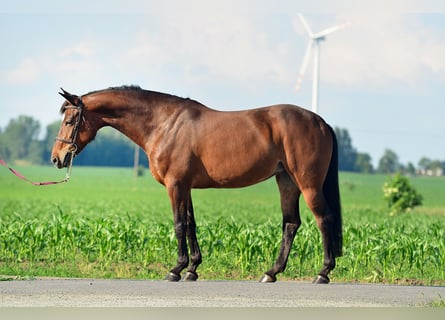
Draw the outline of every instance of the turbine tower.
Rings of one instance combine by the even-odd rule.
[[[320,60],[320,42],[325,40],[326,36],[334,32],[347,26],[347,23],[331,27],[324,30],[320,32],[314,34],[310,28],[307,22],[301,13],[297,13],[300,20],[307,32],[309,37],[309,40],[308,44],[300,71],[296,86],[296,89],[299,90],[309,61],[312,49],[314,50],[313,55],[313,76],[312,99],[312,112],[318,113],[319,78]]]

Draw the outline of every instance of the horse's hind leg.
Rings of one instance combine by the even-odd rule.
[[[197,238],[196,233],[196,223],[194,217],[194,213],[191,196],[189,199],[187,215],[187,234],[188,242],[190,250],[191,262],[184,277],[184,281],[197,281],[198,275],[196,272],[197,267],[202,263],[202,257]]]
[[[302,191],[306,202],[316,218],[317,224],[322,236],[324,251],[324,265],[313,283],[326,284],[330,282],[328,275],[335,267],[336,263],[335,258],[335,250],[334,248],[335,242],[333,233],[335,229],[335,222],[333,216],[324,196],[322,190],[312,189],[306,189]]]
[[[289,176],[285,170],[276,173],[276,180],[279,188],[283,218],[282,231],[282,240],[279,254],[275,263],[271,269],[266,272],[259,282],[276,282],[276,274],[284,271],[287,263],[290,250],[297,231],[301,223],[299,211],[299,200],[300,192],[296,185]]]

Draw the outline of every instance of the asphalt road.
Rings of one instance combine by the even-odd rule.
[[[316,285],[304,282],[289,282],[285,281],[267,284],[250,281],[207,281],[171,283],[164,281],[126,280],[51,279],[38,279],[34,280],[24,280],[4,281],[0,282],[0,307],[376,307],[422,306],[445,299],[445,287],[404,286],[357,284],[342,284]]]

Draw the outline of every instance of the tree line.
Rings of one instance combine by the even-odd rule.
[[[9,162],[35,164],[49,164],[50,155],[54,140],[58,133],[61,122],[57,121],[46,126],[44,136],[40,139],[41,126],[38,120],[26,115],[22,115],[17,118],[11,119],[4,129],[0,128],[0,158]],[[417,165],[410,163],[405,165],[400,162],[396,153],[390,149],[386,149],[379,160],[376,168],[373,167],[371,155],[365,152],[360,152],[353,146],[351,137],[347,129],[335,127],[339,150],[339,170],[344,171],[370,173],[390,173],[399,172],[413,174],[419,173],[433,175],[442,175],[445,169],[445,161],[433,160],[423,156]],[[127,138],[120,133],[110,128],[103,128],[98,134],[96,138],[75,160],[76,165],[95,166],[126,166],[130,167],[134,165],[134,151],[135,145]],[[139,161],[140,165],[148,166],[148,161],[144,153],[140,152]]]
[[[60,121],[55,121],[47,126],[43,139],[39,139],[41,127],[40,123],[36,120],[29,116],[22,115],[15,119],[11,119],[9,123],[3,131],[0,127],[0,158],[12,163],[35,164],[49,164],[51,151],[60,127]],[[134,154],[135,144],[123,135],[116,131],[110,128],[104,128],[99,132],[94,141],[90,143],[84,151],[75,158],[75,165],[94,166],[107,166],[130,167],[134,165]],[[139,162],[141,165],[148,166],[148,161],[144,153],[140,151]]]
[[[416,167],[413,163],[409,162],[406,164],[401,163],[397,154],[389,148],[385,149],[383,154],[379,160],[376,168],[373,167],[371,157],[368,153],[360,152],[352,145],[352,140],[347,129],[344,129],[336,127],[335,132],[337,136],[339,151],[339,169],[342,171],[346,171],[368,173],[381,173],[385,174],[399,172],[399,173],[415,175],[416,174],[437,176],[445,174],[445,161],[437,160],[432,160],[426,157],[422,157],[419,161]]]

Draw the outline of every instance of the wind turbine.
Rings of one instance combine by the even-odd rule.
[[[346,23],[328,28],[320,32],[314,34],[310,28],[307,22],[301,13],[298,13],[298,17],[306,30],[309,36],[309,40],[308,44],[300,71],[296,86],[296,89],[299,90],[308,64],[312,49],[314,50],[313,65],[313,76],[312,99],[312,112],[318,113],[319,78],[320,60],[320,42],[326,39],[327,35],[332,33],[347,26],[347,23]]]

